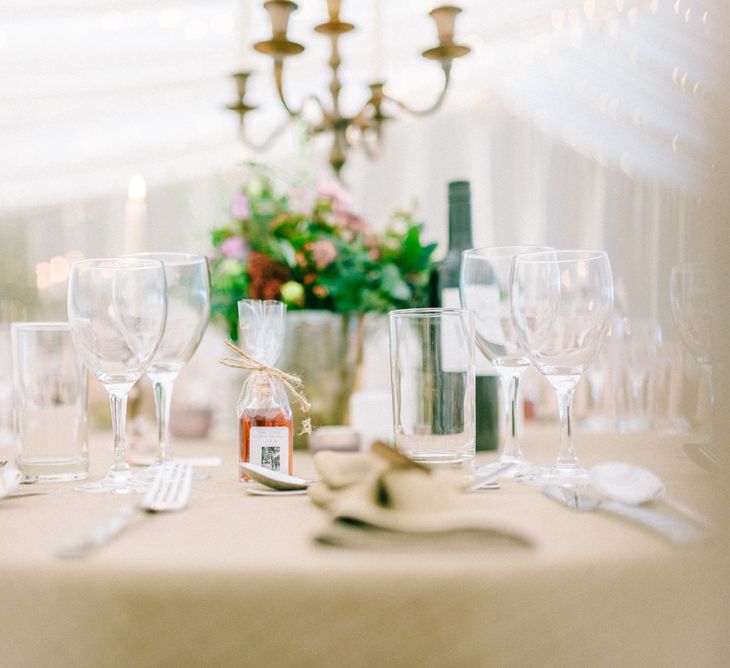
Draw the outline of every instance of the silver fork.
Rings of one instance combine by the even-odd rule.
[[[138,510],[153,513],[182,510],[186,505],[190,495],[192,476],[192,465],[188,463],[170,462],[160,467],[150,488],[139,505],[129,504],[122,507],[119,512],[79,539],[60,548],[56,554],[61,557],[78,557],[83,556],[95,548],[107,543],[124,529]]]

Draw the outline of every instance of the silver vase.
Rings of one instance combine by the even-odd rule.
[[[313,428],[326,425],[339,425],[348,424],[350,395],[358,388],[361,381],[365,319],[364,314],[339,314],[322,310],[288,311],[284,346],[277,364],[278,368],[301,377],[304,384],[304,392],[311,404],[310,416]],[[301,428],[302,414],[298,405],[293,405],[295,425],[295,448],[305,448],[308,443],[306,436],[297,434]]]

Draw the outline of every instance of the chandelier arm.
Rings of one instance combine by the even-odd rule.
[[[239,138],[246,147],[254,151],[258,152],[267,150],[278,138],[290,124],[294,117],[286,117],[284,121],[272,131],[266,139],[259,143],[251,141],[246,135],[243,127],[240,129]]]
[[[277,93],[284,108],[291,118],[298,117],[301,113],[301,108],[295,111],[288,104],[285,97],[283,87],[283,59],[276,58],[274,62],[274,76]]]
[[[366,136],[364,132],[363,132],[361,140],[358,142],[358,146],[363,150],[367,158],[371,160],[375,159],[377,156],[377,152],[373,150],[368,141]]]
[[[356,29],[354,24],[340,20],[341,0],[327,0],[328,20],[313,27],[314,31],[330,39],[330,56],[328,62],[330,71],[329,96],[308,95],[294,108],[289,102],[285,93],[284,74],[284,61],[303,52],[306,47],[287,38],[288,16],[297,9],[297,3],[290,0],[265,0],[264,7],[271,20],[272,38],[253,44],[256,51],[272,58],[274,67],[273,76],[277,96],[286,114],[286,121],[274,130],[261,142],[250,141],[243,126],[244,117],[256,108],[245,101],[247,79],[251,72],[238,72],[234,75],[237,87],[237,101],[226,107],[237,113],[241,122],[240,138],[243,144],[255,151],[264,151],[280,136],[292,121],[301,119],[309,136],[331,133],[333,139],[328,161],[338,176],[346,162],[350,148],[361,147],[370,159],[380,152],[384,128],[394,118],[388,114],[387,105],[393,105],[411,116],[422,117],[434,113],[443,105],[450,85],[452,61],[468,54],[472,49],[454,41],[455,18],[462,10],[454,5],[438,6],[428,13],[435,22],[438,35],[438,44],[422,52],[422,57],[439,63],[444,75],[441,89],[433,103],[422,109],[412,107],[405,101],[384,93],[385,81],[375,81],[369,84],[370,98],[353,117],[346,115],[340,110],[340,96],[343,86],[339,73],[342,59],[339,47],[340,37]],[[314,114],[309,114],[308,104],[313,101],[319,108],[321,117],[317,120]]]
[[[451,72],[451,61],[442,63],[442,67],[444,74],[444,80],[441,92],[433,104],[424,109],[415,109],[411,107],[406,103],[385,93],[383,95],[384,98],[392,102],[401,109],[414,116],[426,116],[438,110],[442,104],[446,96],[450,84]]]
[[[368,117],[368,111],[372,109],[373,113],[377,111],[375,106],[371,100],[368,100],[352,118],[351,124],[363,130],[365,130],[371,127],[371,118]]]
[[[317,95],[311,94],[305,97],[302,104],[300,112],[303,110],[307,103],[314,102],[318,107],[320,111],[322,118],[320,124],[316,124],[310,123],[307,124],[310,129],[310,133],[313,133],[315,128],[319,125],[324,124],[326,119],[328,115],[323,102]]]

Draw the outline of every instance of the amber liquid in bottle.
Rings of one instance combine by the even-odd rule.
[[[251,448],[251,427],[287,427],[289,432],[288,459],[288,469],[286,472],[291,476],[293,472],[293,442],[292,419],[282,411],[278,410],[272,411],[270,414],[255,410],[248,409],[242,414],[239,421],[240,462],[250,462]],[[241,470],[239,480],[249,480]]]
[[[266,439],[267,432],[259,428],[278,428],[275,433],[279,434],[272,442],[276,444],[274,451],[278,453],[278,460],[281,465],[281,459],[286,458],[286,471],[290,476],[293,471],[293,426],[291,409],[288,405],[284,406],[278,405],[274,400],[272,389],[270,382],[256,380],[253,387],[254,393],[253,401],[240,411],[239,422],[239,461],[267,466],[276,470],[280,470],[270,462],[259,460],[252,461],[252,439],[255,433],[260,438]],[[286,443],[282,443],[280,428],[286,428]],[[247,476],[239,469],[239,480],[249,480]],[[252,435],[252,428],[257,430]],[[257,449],[261,458],[261,452]]]

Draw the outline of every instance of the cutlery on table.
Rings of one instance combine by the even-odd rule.
[[[283,491],[290,491],[305,490],[315,480],[309,480],[286,474],[280,471],[276,471],[256,464],[248,463],[240,463],[239,465],[242,471],[249,477],[259,483],[274,490]]]
[[[651,471],[643,467],[623,462],[605,462],[592,468],[589,474],[589,483],[592,488],[606,498],[630,505],[640,505],[654,501],[662,501],[673,509],[704,528],[711,529],[712,525],[709,519],[680,501],[667,495],[666,489],[662,481]]]
[[[543,488],[543,493],[551,499],[569,508],[581,511],[589,511],[602,510],[612,513],[641,524],[659,533],[673,543],[683,543],[697,540],[707,535],[690,524],[652,509],[642,508],[611,500],[606,500],[587,494],[578,491],[577,487],[569,486],[548,485]]]
[[[192,466],[187,463],[171,462],[160,467],[149,490],[139,505],[129,504],[122,507],[119,512],[76,541],[62,547],[56,552],[60,557],[78,557],[83,556],[95,548],[107,543],[124,529],[138,510],[150,513],[156,513],[180,510],[185,507],[190,495],[192,476]]]
[[[496,481],[518,465],[518,462],[509,462],[495,467],[493,466],[485,473],[480,474],[478,473],[473,476],[470,485],[467,489],[468,493],[482,489],[494,489],[499,487]]]
[[[247,484],[244,488],[247,494],[257,496],[288,496],[303,495],[307,494],[307,489],[280,490],[266,487],[266,488],[251,484]]]
[[[0,461],[0,499],[11,495],[18,488],[22,481],[22,474],[18,469],[12,466],[6,466],[8,460]]]

